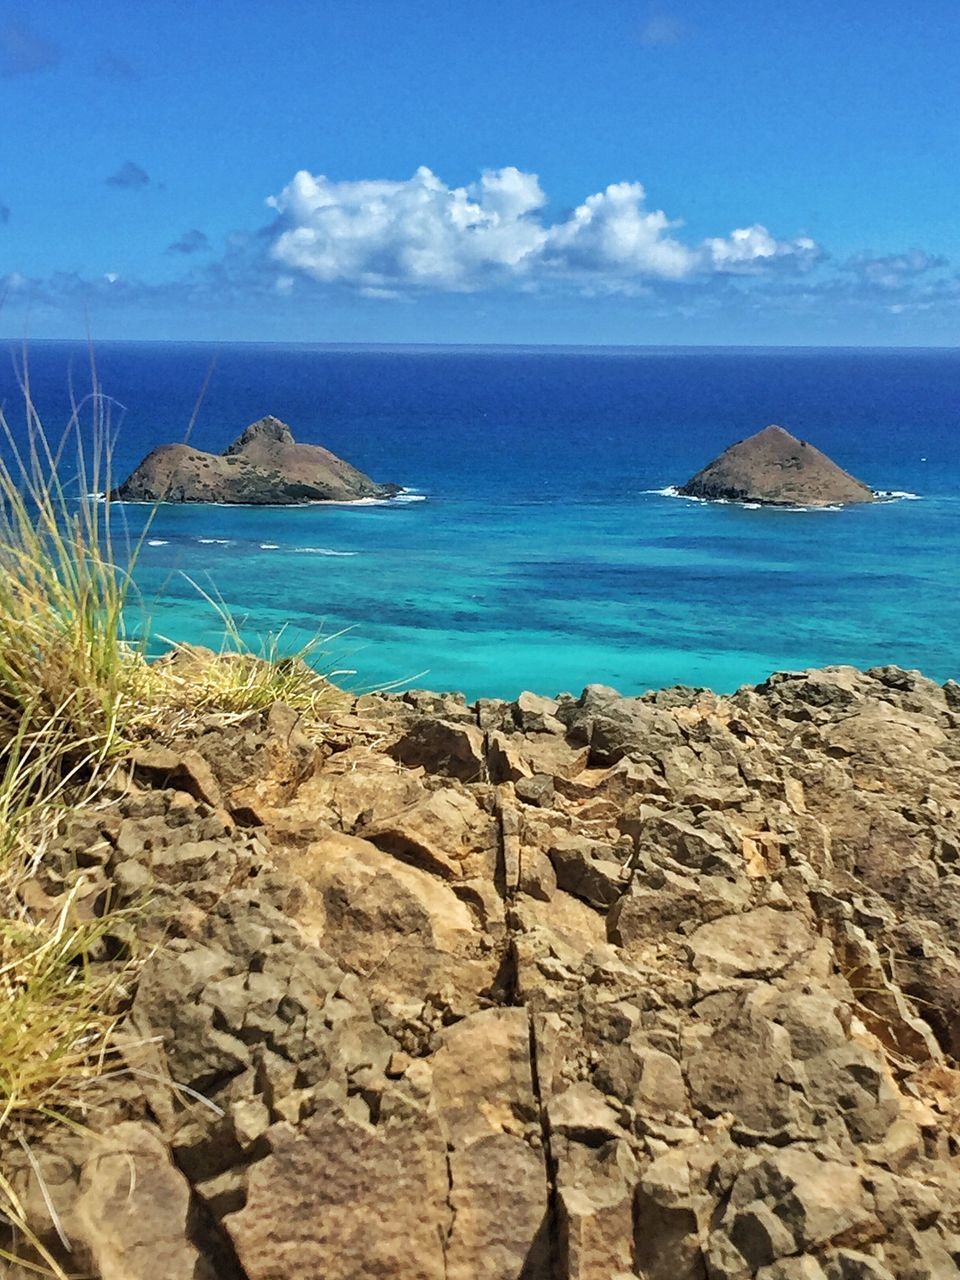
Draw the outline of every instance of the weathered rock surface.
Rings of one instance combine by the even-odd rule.
[[[63,828],[63,886],[81,871],[120,897],[151,902],[143,934],[158,945],[133,994],[123,1033],[131,1074],[90,1112],[103,1137],[54,1133],[0,1157],[45,1246],[71,1270],[108,1280],[151,1274],[205,1280],[361,1280],[949,1280],[960,1268],[960,697],[912,671],[831,669],[779,675],[726,699],[698,690],[665,690],[630,699],[597,685],[580,696],[467,705],[452,695],[365,696],[335,712],[313,742],[288,709],[204,721],[175,742],[140,749],[115,807]]]
[[[876,498],[872,489],[840,468],[819,450],[776,425],[771,425],[730,447],[680,487],[679,492],[687,496],[713,500],[737,501],[779,506],[806,506],[815,507],[870,502]]]
[[[254,505],[287,505],[319,501],[345,501],[396,496],[399,486],[379,484],[322,446],[296,443],[289,426],[270,415],[250,425],[222,454],[205,453],[186,444],[167,444],[154,449],[112,494],[115,500],[128,501],[195,503],[201,502]]]

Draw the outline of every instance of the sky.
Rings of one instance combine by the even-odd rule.
[[[333,342],[835,345],[956,345],[960,315],[960,7],[955,0],[667,0],[664,4],[598,0],[237,0],[226,6],[173,0],[0,0],[0,332],[3,336]]]

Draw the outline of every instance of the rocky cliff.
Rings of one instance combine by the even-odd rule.
[[[184,444],[168,444],[153,450],[113,493],[114,500],[130,501],[198,503],[202,502],[256,505],[287,505],[319,501],[345,501],[396,496],[400,486],[379,484],[321,446],[297,444],[288,425],[269,415],[249,426],[221,455],[206,453]]]
[[[731,446],[683,485],[678,492],[687,496],[715,500],[750,502],[764,505],[817,507],[872,502],[876,496],[869,487],[845,472],[814,446],[796,438],[779,426],[771,425],[750,437]]]
[[[418,693],[345,701],[311,737],[284,706],[243,718],[210,716],[180,739],[143,747],[131,760],[130,785],[102,815],[65,825],[60,838],[64,892],[80,873],[124,901],[148,897],[154,953],[131,996],[124,1032],[129,1073],[108,1080],[90,1104],[100,1138],[64,1130],[2,1154],[2,1165],[51,1253],[99,1280],[575,1280],[943,1280],[960,1274],[960,688],[894,668],[785,673],[728,698],[683,688],[627,699],[602,686],[555,700],[525,694],[511,704]]]

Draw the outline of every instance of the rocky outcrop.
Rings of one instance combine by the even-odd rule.
[[[870,502],[877,496],[869,487],[844,471],[814,446],[796,438],[779,426],[772,425],[731,446],[678,489],[679,494],[703,499],[746,502],[764,505],[818,507]]]
[[[297,444],[288,425],[269,415],[249,426],[222,454],[205,453],[185,444],[166,444],[152,451],[111,495],[116,500],[127,501],[264,505],[289,505],[320,501],[343,501],[391,497],[401,491],[398,485],[381,485],[319,445]]]
[[[296,1275],[344,1280],[944,1280],[960,1275],[960,688],[894,668],[781,673],[729,698],[687,688],[628,698],[599,685],[573,697],[467,704],[455,695],[366,696],[335,709],[312,743],[288,709],[207,719],[131,760],[130,785],[110,810],[63,825],[60,892],[80,873],[121,899],[151,903],[140,933],[157,947],[132,995],[123,1035],[128,1072],[105,1082],[90,1107],[101,1137],[63,1129],[0,1153],[0,1161],[45,1245],[67,1268],[107,1280],[144,1274],[270,1280]]]

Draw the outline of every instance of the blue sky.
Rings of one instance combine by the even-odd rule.
[[[328,341],[670,343],[955,344],[960,316],[960,87],[960,5],[941,0],[910,6],[888,0],[682,0],[661,4],[559,0],[235,0],[229,7],[170,0],[43,0],[31,4],[0,1],[0,329],[6,336],[67,336]]]

